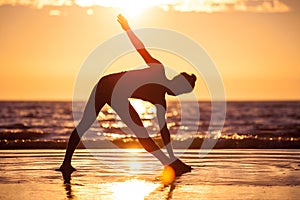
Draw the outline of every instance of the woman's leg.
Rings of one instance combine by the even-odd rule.
[[[81,138],[85,132],[89,129],[96,119],[101,109],[105,104],[106,103],[105,98],[101,98],[104,96],[100,93],[102,92],[97,92],[97,86],[95,86],[91,93],[91,94],[85,108],[82,119],[81,120],[74,130],[73,130],[69,139],[65,155],[63,163],[60,168],[59,171],[63,172],[63,178],[67,184],[70,180],[70,176],[75,169],[71,166],[71,160],[74,152],[76,148],[79,143]]]
[[[73,131],[69,139],[67,148],[65,156],[64,163],[68,164],[72,164],[71,163],[72,156],[76,148],[79,143],[81,138],[85,132],[89,129],[96,119],[101,109],[105,104],[104,98],[101,99],[102,95],[100,93],[96,92],[97,90],[97,86],[95,86],[91,93],[91,94],[85,108],[82,119]]]
[[[166,156],[152,139],[149,135],[146,129],[143,125],[141,120],[138,114],[132,106],[128,100],[125,100],[125,103],[118,103],[119,105],[112,106],[122,120],[133,132],[137,137],[139,141],[146,151],[147,151],[155,156],[163,165],[167,165],[170,164],[170,158]]]
[[[191,167],[182,162],[181,160],[177,159],[175,161],[166,156],[152,139],[143,125],[141,120],[139,116],[128,100],[125,100],[119,99],[119,101],[115,103],[113,107],[122,120],[133,132],[137,137],[139,141],[146,151],[147,151],[156,157],[163,165],[167,165],[171,166],[174,170],[176,176],[179,176],[187,172],[191,172]]]

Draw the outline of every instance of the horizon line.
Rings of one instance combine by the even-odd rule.
[[[83,102],[88,101],[83,99],[81,100],[63,99],[62,99],[0,99],[0,102],[74,102]],[[267,102],[278,102],[291,101],[289,102],[296,101],[300,101],[300,99],[225,99],[224,101],[227,102]],[[202,101],[204,102],[208,102],[213,101],[210,99],[197,99],[198,102]],[[183,102],[193,101],[194,100],[188,99],[184,99]],[[174,100],[166,100],[169,102],[176,101]],[[224,100],[213,100],[216,101],[222,101]],[[142,99],[141,101],[143,101]]]

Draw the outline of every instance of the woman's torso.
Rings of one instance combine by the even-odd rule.
[[[143,100],[155,104],[162,104],[165,100],[165,94],[168,90],[169,79],[166,78],[164,68],[162,67],[153,67],[149,68],[127,71],[108,75],[103,77],[99,82],[98,88],[100,93],[108,97],[108,101],[112,101],[114,99],[120,100],[121,99],[135,98]]]

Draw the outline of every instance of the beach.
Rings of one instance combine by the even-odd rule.
[[[114,1],[94,0],[90,1],[52,0],[19,1],[7,0],[0,2],[0,64],[1,68],[0,89],[0,200],[253,200],[300,200],[300,53],[299,36],[300,0],[193,0],[160,1],[124,0]]]
[[[199,154],[200,150],[175,150],[176,154],[184,161],[193,167],[192,172],[176,178],[172,184],[166,186],[158,179],[163,169],[160,163],[148,153],[141,149],[104,149],[76,150],[72,164],[77,170],[73,175],[70,185],[64,185],[60,172],[55,171],[63,161],[64,150],[0,150],[0,161],[0,199],[10,200],[17,199],[106,199],[110,200],[125,199],[224,199],[298,199],[300,192],[300,150],[286,149],[269,149],[265,150],[241,149],[213,150],[207,154]]]

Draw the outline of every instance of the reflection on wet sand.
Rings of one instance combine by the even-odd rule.
[[[167,200],[172,198],[172,193],[175,188],[175,180],[176,182],[175,173],[173,168],[166,166],[159,176],[153,178],[153,180],[145,180],[138,178],[139,172],[144,172],[145,168],[145,161],[141,160],[140,156],[140,150],[127,150],[127,155],[125,160],[121,161],[123,167],[119,166],[128,175],[120,179],[122,180],[113,180],[107,183],[101,184],[95,184],[94,187],[80,187],[80,193],[89,194],[95,193],[95,189],[104,191],[101,189],[105,187],[106,193],[110,195],[110,199],[117,200],[121,199],[124,200],[136,200],[147,199],[151,196],[159,194],[163,194],[163,197],[159,198]],[[75,183],[77,184],[65,184],[66,195],[67,199],[76,199],[76,190],[72,190],[72,185],[76,188],[79,184],[79,186],[84,186],[81,184]],[[81,165],[90,163],[87,160],[80,163]]]
[[[82,150],[76,151],[73,163],[77,170],[73,175],[70,185],[63,185],[61,173],[53,170],[59,166],[64,155],[64,150],[0,150],[0,199],[10,200],[25,199],[38,200],[42,199],[49,200],[63,199],[72,200],[103,200],[136,199],[149,200],[202,199],[227,200],[236,199],[269,199],[298,200],[300,193],[300,172],[299,168],[300,150],[296,149],[292,150],[282,149],[270,150],[266,149],[260,150],[247,149],[229,150],[214,150],[205,157],[199,158],[199,150],[187,150],[184,155],[182,150],[176,150],[176,155],[180,155],[183,160],[194,168],[192,172],[175,179],[173,184],[165,186],[162,181],[155,178],[161,174],[162,165],[147,153],[141,150],[128,150],[121,152],[114,149],[96,149],[93,153]]]
[[[163,184],[155,190],[149,194],[149,200],[154,198],[150,198],[150,197],[154,197],[160,195],[158,194],[162,193],[160,199],[163,200],[171,200],[173,196],[173,192],[176,187],[176,181],[172,182],[171,184],[167,185]]]
[[[121,199],[128,200],[140,200],[145,198],[146,197],[154,190],[160,185],[157,183],[148,182],[136,179],[132,179],[124,182],[116,182],[109,184],[109,187],[112,192],[112,197],[114,200]]]
[[[154,199],[167,200],[171,200],[173,192],[176,187],[176,181],[168,185],[160,183],[159,181],[153,182],[133,178],[124,181],[108,183],[106,184],[101,184],[95,185],[91,187],[91,185],[87,186],[76,184],[65,184],[64,186],[66,193],[66,199],[77,199],[76,192],[81,194],[77,196],[82,196],[84,193],[86,197],[90,194],[95,194],[95,191],[100,190],[102,191],[96,196],[93,198],[99,199],[124,200],[147,200]],[[103,193],[103,187],[106,191]]]
[[[67,199],[73,199],[75,196],[71,193],[73,193],[71,184],[65,184],[66,195]]]

